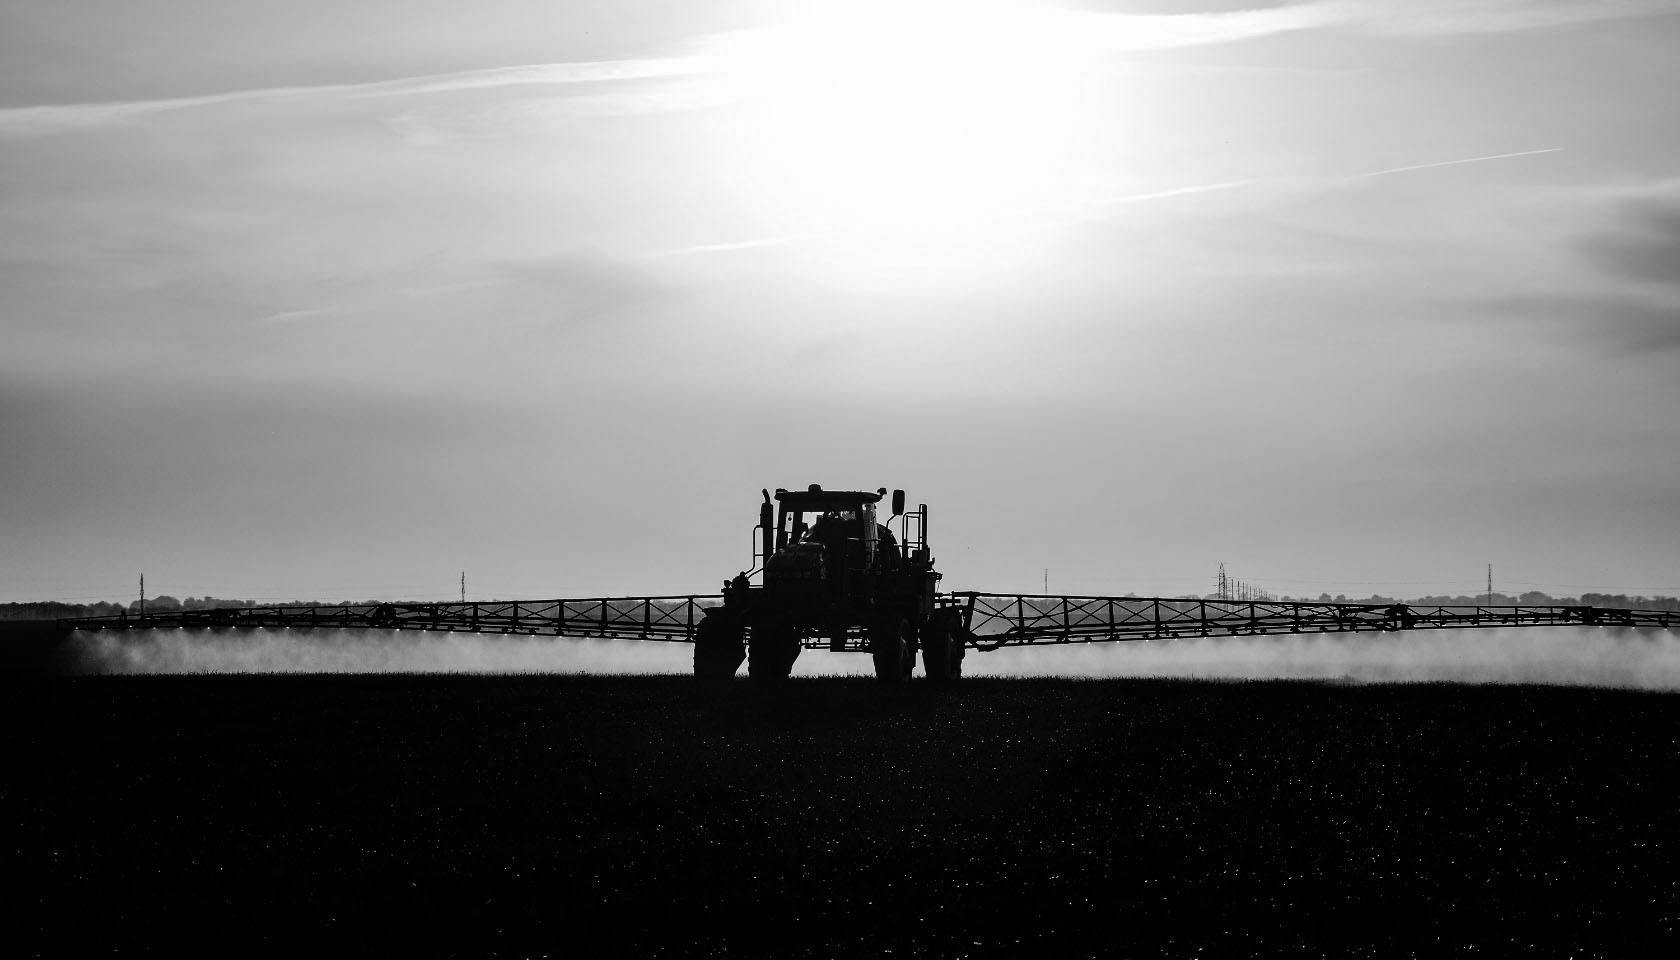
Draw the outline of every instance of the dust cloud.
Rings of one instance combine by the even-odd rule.
[[[985,654],[970,653],[964,664],[965,676],[1155,677],[1225,679],[1312,679],[1359,683],[1428,682],[1584,685],[1661,690],[1680,690],[1680,637],[1671,632],[1604,628],[1535,628],[1209,638],[1007,649]]]
[[[684,643],[540,637],[443,632],[426,632],[262,629],[246,631],[162,630],[77,632],[71,636],[75,673],[97,674],[392,673],[532,673],[665,674],[690,672],[693,648]]]
[[[1671,632],[1643,632],[1610,628],[1536,628],[1477,631],[1417,631],[1400,634],[1307,635],[1193,639],[1006,649],[988,653],[970,651],[963,666],[968,676],[1143,677],[1222,679],[1311,679],[1356,683],[1423,682],[1566,684],[1680,691],[1680,638]],[[510,673],[687,674],[691,668],[692,649],[687,643],[445,633],[316,630],[210,631],[178,629],[73,633],[74,672],[88,674],[292,673]],[[870,675],[873,668],[868,655],[805,651],[795,664],[794,676]]]
[[[438,632],[261,629],[244,631],[163,629],[151,630],[78,632],[71,635],[71,672],[81,674],[404,673],[440,673],[689,674],[692,670],[692,646],[676,642]],[[806,650],[795,664],[794,676],[873,675],[869,656]]]

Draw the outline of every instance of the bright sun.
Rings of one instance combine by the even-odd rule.
[[[903,1],[891,3],[850,3],[783,26],[732,38],[716,48],[719,69],[739,105],[729,135],[729,164],[771,229],[814,242],[829,261],[883,277],[988,269],[1020,247],[1023,217],[1064,202],[1075,176],[1067,163],[1078,120],[1081,64],[1074,45],[1029,8],[1006,3]]]

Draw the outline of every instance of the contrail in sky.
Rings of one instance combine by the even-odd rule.
[[[848,231],[812,231],[733,241],[717,242],[656,251],[643,255],[649,259],[666,257],[739,251],[786,245],[807,241],[824,240],[848,235]],[[1209,183],[1105,198],[1092,202],[1096,207],[1153,201],[1237,188],[1260,182],[1252,179]],[[1026,207],[1002,212],[1013,217],[1030,217],[1068,211],[1066,207]],[[1085,209],[1083,205],[1075,209]]]
[[[1358,177],[1374,177],[1398,173],[1502,159],[1517,158],[1562,152],[1562,148],[1546,148],[1540,149],[1505,153],[1409,165],[1368,172],[1354,175]]]
[[[744,240],[709,243],[656,251],[643,256],[651,258],[730,252],[793,244],[804,241],[824,239],[840,235],[832,232],[805,232]],[[1263,178],[1238,179],[1104,198],[1090,202],[1092,207],[1102,207],[1167,199],[1242,188],[1267,183]],[[1495,160],[1525,157],[1562,152],[1562,148],[1546,148],[1408,165],[1350,175],[1346,179],[1357,179]],[[1019,215],[1043,214],[1051,211],[1044,209],[1024,209],[1013,212]]]
[[[263,88],[198,96],[147,100],[0,108],[0,138],[36,136],[95,128],[141,116],[193,108],[307,98],[341,97],[364,98],[401,96],[527,85],[582,84],[679,76],[695,72],[699,68],[697,59],[676,57],[569,63],[537,64],[413,77],[367,83]]]
[[[797,233],[741,240],[709,243],[656,251],[643,255],[647,258],[655,258],[696,254],[738,251],[785,245],[813,239],[819,239],[832,235],[812,232]]]
[[[1260,182],[1252,177],[1238,180],[1217,182],[1107,198],[1097,201],[1100,205],[1110,205],[1143,202],[1231,189],[1251,185]]]

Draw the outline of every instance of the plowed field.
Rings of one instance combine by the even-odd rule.
[[[894,690],[863,679],[799,679],[766,691],[742,681],[706,691],[687,678],[392,676],[17,677],[4,689],[9,765],[0,799],[26,952],[222,950],[440,955],[994,956],[1173,955],[1666,955],[1680,937],[1680,695],[1566,688],[970,679],[949,690],[918,681]]]

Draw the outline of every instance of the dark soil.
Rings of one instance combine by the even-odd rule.
[[[796,680],[766,691],[739,680],[709,691],[688,678],[342,677],[15,677],[2,689],[10,764],[0,790],[12,904],[21,907],[21,955],[87,951],[451,955],[773,956],[1416,955],[1660,956],[1680,945],[1680,696],[1585,689],[969,679],[946,691],[918,681],[897,690],[854,679]]]

